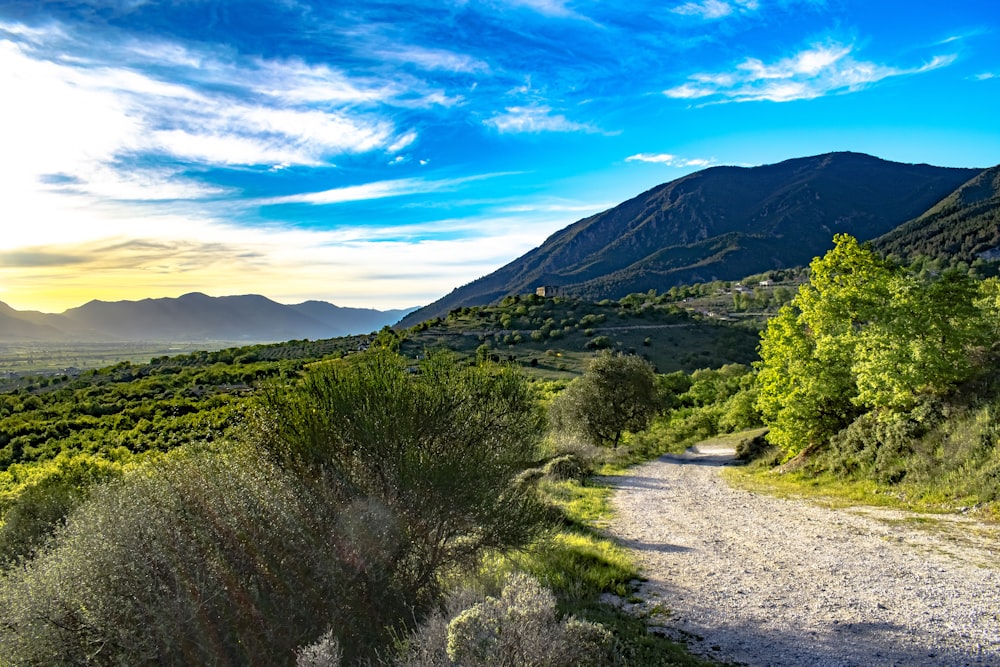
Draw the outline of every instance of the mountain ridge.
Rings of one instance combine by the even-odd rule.
[[[579,220],[549,236],[540,246],[491,273],[463,286],[400,321],[401,328],[444,314],[457,307],[493,303],[507,295],[530,292],[542,285],[555,285],[568,294],[586,299],[619,298],[630,293],[720,279],[737,279],[760,272],[804,265],[830,248],[834,234],[846,231],[863,240],[874,239],[926,211],[982,170],[891,162],[861,153],[839,152],[787,160],[757,167],[714,166],[658,185],[608,210]]]
[[[149,298],[133,301],[106,301],[95,299],[59,314],[50,314],[33,311],[18,311],[0,301],[0,342],[112,341],[159,340],[180,342],[219,341],[274,342],[298,339],[319,339],[371,332],[394,323],[414,309],[397,309],[382,311],[374,309],[341,307],[322,301],[308,301],[298,304],[281,304],[261,295],[240,295],[212,297],[200,292],[192,292],[176,297]]]

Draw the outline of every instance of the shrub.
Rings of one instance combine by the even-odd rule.
[[[315,639],[334,618],[348,626],[365,605],[357,595],[366,591],[358,571],[342,567],[339,555],[344,543],[331,538],[330,526],[335,525],[335,504],[260,456],[244,450],[224,453],[175,455],[169,461],[93,492],[92,498],[69,516],[65,527],[57,531],[54,547],[0,579],[0,664],[161,664],[166,665],[289,664],[296,647]]]
[[[548,461],[542,469],[543,473],[550,478],[555,480],[568,479],[574,479],[579,480],[589,475],[591,471],[585,461],[575,454],[565,454]]]
[[[485,549],[525,545],[538,533],[543,510],[529,485],[514,485],[517,474],[536,460],[544,420],[526,377],[510,365],[461,366],[440,355],[432,355],[412,373],[405,358],[378,350],[352,362],[340,361],[314,367],[296,387],[271,386],[263,395],[262,409],[255,430],[257,441],[290,469],[329,488],[346,502],[361,498],[376,503],[384,516],[377,522],[399,527],[400,541],[384,584],[396,595],[378,618],[380,628],[403,622],[438,598],[438,575],[446,568],[473,564]]]
[[[410,643],[409,652],[398,664],[414,667],[461,665],[465,667],[570,667],[612,664],[611,655],[612,635],[603,626],[571,617],[564,619],[559,617],[554,596],[533,578],[521,573],[513,573],[507,578],[499,596],[482,598],[446,620],[442,613],[432,617],[418,629]]]
[[[592,360],[583,376],[572,381],[553,402],[549,413],[554,427],[587,436],[596,444],[610,444],[617,446],[624,431],[636,432],[646,428],[659,404],[652,367],[641,357],[604,352]]]

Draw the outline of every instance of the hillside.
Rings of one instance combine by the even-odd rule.
[[[986,170],[970,180],[921,216],[902,225],[874,241],[875,246],[882,252],[909,259],[919,256],[969,262],[981,259],[993,260],[1000,259],[1000,165]]]
[[[95,300],[57,315],[15,310],[0,303],[0,341],[38,342],[111,340],[120,341],[152,340],[187,341],[240,341],[265,342],[308,338],[313,339],[326,338],[372,332],[397,321],[409,311],[344,308],[316,300],[294,305],[283,305],[259,295],[212,297],[199,293],[190,293],[180,297],[110,302]]]
[[[751,168],[713,167],[658,186],[612,209],[577,222],[552,235],[541,246],[500,269],[458,289],[434,303],[409,315],[400,324],[405,327],[463,306],[492,303],[507,295],[531,292],[539,285],[555,285],[569,295],[595,300],[655,289],[662,291],[675,285],[735,279],[769,270],[802,266],[831,247],[833,234],[844,232],[863,240],[876,238],[929,209],[982,170],[948,168],[896,163],[857,153],[833,153]]]

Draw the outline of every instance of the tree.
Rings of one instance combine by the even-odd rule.
[[[884,316],[889,299],[893,267],[847,234],[835,235],[835,247],[823,257],[814,259],[810,266],[810,282],[801,287],[797,296],[767,323],[759,349],[757,406],[770,430],[767,438],[790,457],[807,448],[822,445],[832,435],[850,423],[860,412],[855,401],[858,391],[852,366],[859,337],[864,327]]]
[[[958,383],[970,377],[974,370],[970,354],[989,341],[986,321],[976,302],[979,291],[976,282],[965,273],[949,271],[932,280],[923,280],[911,274],[898,275],[892,283],[892,300],[883,317],[871,323],[860,336],[852,366],[858,385],[857,403],[874,409],[895,412],[910,410],[922,397],[944,394]]]
[[[770,321],[762,335],[757,381],[757,406],[770,430],[767,438],[791,457],[806,448],[819,446],[867,410],[893,420],[928,396],[941,396],[974,374],[973,355],[988,342],[987,298],[976,301],[982,291],[968,275],[951,271],[938,276],[905,270],[880,257],[848,235],[835,236],[836,248],[812,262],[810,281],[801,287],[797,296]]]
[[[623,431],[635,432],[645,429],[657,410],[659,403],[654,371],[648,362],[641,357],[603,352],[591,361],[582,377],[576,379],[554,400],[551,410],[552,420],[557,427],[583,435],[597,443],[618,446]]]

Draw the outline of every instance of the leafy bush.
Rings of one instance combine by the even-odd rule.
[[[35,470],[36,478],[22,489],[3,513],[3,522],[0,526],[0,568],[22,558],[30,558],[47,540],[74,507],[83,502],[95,485],[122,477],[122,466],[106,460],[84,455],[69,456],[61,455],[56,459],[47,463],[43,470]]]
[[[564,454],[549,461],[543,466],[542,471],[544,475],[556,480],[565,479],[582,479],[592,472],[590,467],[585,460],[574,454]]]
[[[638,356],[615,354],[605,352],[592,359],[583,376],[571,382],[563,392],[554,399],[550,411],[550,418],[555,428],[582,435],[596,443],[618,445],[624,431],[637,432],[647,427],[659,404],[653,369],[648,362]]]

